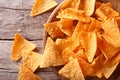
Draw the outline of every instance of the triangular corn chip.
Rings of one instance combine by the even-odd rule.
[[[66,18],[60,20],[60,27],[61,31],[67,35],[67,36],[71,36],[73,32],[75,27],[74,28],[73,21],[72,19],[64,19]]]
[[[60,8],[63,9],[67,8],[71,8],[78,9],[80,4],[80,1],[82,0],[66,0],[61,6]]]
[[[82,10],[78,10],[70,8],[66,8],[68,9],[61,10],[61,13],[60,11],[57,17],[58,18],[64,18],[71,19],[84,21],[88,21],[89,22],[90,21],[90,17],[86,16],[85,12]]]
[[[95,4],[96,0],[81,0],[79,8],[80,10],[84,10],[87,16],[91,16],[93,13],[95,8]]]
[[[119,63],[119,62],[111,66],[106,66],[105,64],[103,68],[102,68],[104,76],[106,77],[104,78],[109,78],[115,70],[117,67]]]
[[[35,2],[31,11],[30,16],[36,16],[37,15],[45,12],[56,6],[58,4],[53,0],[35,0]]]
[[[104,31],[103,36],[107,42],[115,46],[116,47],[120,47],[120,32],[119,27],[117,23],[114,18],[109,18],[109,19],[105,21],[102,25],[102,27]]]
[[[111,8],[107,3],[105,4],[103,3],[98,9],[97,7],[95,14],[97,15],[98,19],[103,20],[105,20],[111,17],[118,16],[119,16],[119,12],[118,12],[113,9],[112,10],[112,6]]]
[[[59,66],[64,64],[64,62],[62,56],[62,55],[59,50],[57,46],[49,36],[47,39],[47,40],[45,48],[44,53],[41,60],[40,64],[40,68],[43,68],[53,66]]]
[[[12,48],[12,60],[15,61],[19,60],[22,56],[23,55],[33,50],[34,48],[35,50],[36,45],[28,41],[21,36],[17,33],[16,33],[14,37],[14,42]]]
[[[30,71],[26,66],[22,65],[20,65],[19,70],[18,76],[18,80],[41,80],[37,75],[33,74],[34,73]]]
[[[91,62],[93,61],[97,48],[97,42],[96,33],[94,32],[85,32],[83,33],[82,34],[82,35],[84,39],[85,46],[86,50],[86,54],[88,58],[88,61]]]
[[[48,23],[44,24],[44,27],[49,34],[53,39],[61,37],[65,36],[64,35],[64,33],[60,30],[59,25],[60,27],[60,22],[58,21],[50,23]]]
[[[41,61],[42,55],[38,53],[31,51],[33,52],[29,52],[29,54],[25,55],[26,57],[23,61],[23,65],[25,65],[28,69],[29,67],[29,71],[30,70],[33,72],[38,68]]]
[[[104,55],[106,59],[107,60],[111,58],[115,55],[120,51],[120,48],[116,47],[112,46],[114,45],[109,44],[103,39],[99,39],[98,42],[98,46]]]
[[[72,49],[66,48],[62,51],[62,56],[64,60],[64,62],[68,63],[69,62],[69,58],[72,57],[74,58],[75,57],[75,53],[72,51],[70,50]]]
[[[59,74],[69,79],[70,80],[85,80],[81,69],[80,67],[77,59],[74,59],[72,60],[62,68],[59,72]]]

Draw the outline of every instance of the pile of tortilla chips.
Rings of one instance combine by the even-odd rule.
[[[43,55],[40,55],[40,54],[33,51],[34,50],[36,46],[32,43],[26,40],[21,36],[18,34],[15,35],[12,53],[12,60],[16,61],[22,58],[23,62],[20,66],[19,70],[18,79],[21,80],[41,80],[39,77],[34,74],[35,70],[39,67],[40,68],[45,68],[53,66],[57,66],[64,65],[64,67],[60,69],[58,73],[63,76],[69,79],[70,80],[84,80],[87,76],[91,77],[95,77],[102,78],[102,77],[109,78],[115,70],[117,67],[120,61],[120,19],[119,12],[113,9],[111,3],[104,3],[98,2],[95,0],[66,0],[60,7],[59,11],[57,13],[56,17],[56,21],[47,23],[44,24],[44,28],[45,28],[49,35],[46,42],[45,49]],[[52,0],[37,0],[36,1],[31,12],[31,16],[34,16],[44,12],[55,6],[57,4]],[[50,5],[50,7],[46,7],[48,3],[48,2],[49,1]]]

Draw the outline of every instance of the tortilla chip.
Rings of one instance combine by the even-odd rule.
[[[35,0],[35,2],[33,6],[31,11],[30,16],[35,16],[43,13],[49,10],[57,5],[57,3],[53,0]]]
[[[105,4],[103,3],[97,10],[96,8],[95,14],[97,15],[98,19],[103,20],[105,20],[111,17],[118,16],[119,16],[119,12],[116,11],[109,6],[107,5],[109,4]]]
[[[36,45],[28,41],[21,36],[17,33],[16,33],[14,37],[14,42],[12,48],[12,60],[15,61],[19,60],[22,56],[23,55],[33,50],[34,48],[35,50]]]
[[[102,4],[101,2],[96,1],[95,4],[95,9],[99,8]]]
[[[85,77],[90,75],[93,74],[93,70],[91,66],[90,67],[90,63],[89,63],[83,59],[82,58],[78,58],[78,61],[82,71],[84,76],[85,76]]]
[[[75,57],[75,53],[72,51],[70,50],[72,49],[66,48],[62,51],[62,56],[63,58],[65,63],[68,63],[69,62],[69,58],[72,57],[74,58]]]
[[[106,41],[112,45],[116,47],[120,47],[120,32],[119,27],[117,23],[114,18],[110,18],[102,24],[102,27],[104,31],[103,36]]]
[[[44,24],[44,27],[49,34],[53,39],[61,37],[64,37],[64,33],[60,30],[59,25],[60,27],[60,22],[58,21],[50,23],[48,23]]]
[[[82,10],[78,10],[70,8],[66,8],[68,9],[61,10],[61,12],[59,12],[58,16],[57,14],[57,18],[65,18],[70,19],[79,20],[83,21],[88,22],[90,21],[90,17],[86,16],[85,12]]]
[[[86,50],[86,54],[88,58],[88,61],[91,62],[93,61],[97,48],[97,42],[96,33],[94,32],[85,32],[83,33],[82,34],[82,35],[84,39],[85,46]]]
[[[115,70],[117,67],[119,63],[120,62],[116,63],[116,64],[112,66],[106,66],[105,64],[103,68],[102,68],[104,76],[106,77],[104,78],[109,78]]]
[[[72,19],[61,19],[60,22],[60,30],[68,36],[71,36],[73,32],[75,27],[74,28],[73,21]]]
[[[87,16],[91,16],[93,13],[95,8],[95,4],[96,0],[81,0],[79,8],[80,10],[84,10]]]
[[[34,73],[30,71],[26,66],[22,65],[20,65],[19,70],[18,76],[18,80],[41,80],[37,75],[33,74]]]
[[[106,59],[107,60],[111,58],[115,55],[120,51],[120,48],[116,47],[115,47],[112,45],[107,43],[104,39],[100,39],[98,42],[98,46],[104,55]]]
[[[62,55],[59,50],[57,46],[49,36],[47,39],[47,40],[45,48],[44,53],[41,59],[40,66],[40,68],[43,68],[53,66],[59,66],[64,64],[64,62],[62,56]]]
[[[79,7],[80,1],[82,0],[66,0],[61,6],[60,8],[62,9],[71,8],[78,9]]]
[[[73,39],[70,37],[66,39],[57,39],[56,42],[55,42],[58,47],[60,51],[62,51],[66,48],[72,49],[70,50],[73,51],[81,44],[77,41],[74,40],[76,39]]]
[[[69,79],[70,80],[85,80],[82,72],[77,59],[74,59],[71,61],[62,68],[59,72],[59,74]]]
[[[35,71],[38,67],[41,61],[42,55],[38,53],[34,52],[30,52],[30,53],[25,56],[27,56],[23,61],[23,65],[24,65],[30,70],[32,71],[30,72],[35,72]]]

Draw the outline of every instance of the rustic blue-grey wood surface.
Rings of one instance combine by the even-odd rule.
[[[0,80],[17,80],[18,71],[18,67],[19,63],[13,62],[11,59],[11,51],[13,40],[13,38],[15,33],[19,33],[27,39],[32,42],[36,44],[40,53],[43,53],[43,35],[44,31],[43,26],[42,24],[46,22],[48,18],[52,11],[52,10],[49,11],[41,15],[34,17],[30,17],[29,14],[31,10],[32,6],[34,2],[34,0],[0,0]],[[60,78],[55,75],[48,67],[47,69],[43,69],[39,70],[36,72],[34,72],[44,80],[59,80]],[[112,2],[114,1],[114,3],[113,3],[115,8],[120,11],[120,0],[108,0]],[[64,0],[54,0],[57,1],[59,3],[63,1]],[[106,0],[104,1],[109,1],[107,0]],[[95,78],[94,80],[96,80]]]

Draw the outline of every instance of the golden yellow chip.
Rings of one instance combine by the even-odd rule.
[[[60,8],[63,9],[67,8],[71,8],[78,9],[80,4],[81,0],[66,0],[61,6]]]
[[[80,67],[77,59],[74,59],[72,60],[62,68],[59,72],[59,74],[69,79],[70,80],[85,80],[81,69]]]
[[[97,48],[97,42],[96,33],[94,32],[86,32],[82,33],[82,35],[84,39],[85,46],[86,50],[86,54],[89,62],[92,62],[94,58]]]
[[[62,51],[62,56],[63,58],[65,63],[68,63],[69,62],[69,58],[72,57],[74,58],[75,57],[75,53],[72,51],[70,50],[72,49],[66,48]]]
[[[30,16],[36,16],[37,15],[45,12],[56,6],[58,4],[53,0],[35,0],[35,2],[31,11]]]
[[[65,64],[63,59],[62,56],[62,55],[59,50],[57,46],[49,36],[47,39],[47,40],[45,48],[44,53],[41,59],[40,66],[40,68],[43,68],[53,66],[59,66]]]
[[[118,16],[119,16],[119,13],[113,9],[107,4],[105,4],[103,3],[98,9],[97,7],[95,14],[97,15],[98,19],[103,20],[105,20],[111,17]]]
[[[50,23],[48,23],[44,24],[44,27],[49,34],[53,39],[61,37],[64,37],[64,33],[61,31],[59,25],[60,27],[60,22],[58,21]]]
[[[60,20],[60,27],[61,31],[67,35],[67,36],[71,36],[73,32],[75,27],[74,28],[73,21],[72,19],[64,19],[66,18]]]
[[[27,54],[25,59],[23,61],[23,65],[25,65],[28,69],[29,67],[29,71],[30,69],[32,73],[33,72],[38,68],[41,61],[42,55],[38,53],[34,52],[29,52],[29,54]]]
[[[120,47],[120,39],[119,35],[120,37],[120,32],[119,27],[115,19],[113,18],[109,18],[109,19],[105,21],[102,25],[102,27],[104,31],[103,36],[107,42],[115,46],[116,47]]]
[[[84,10],[87,16],[91,16],[93,13],[95,8],[95,4],[96,0],[81,0],[79,8],[80,10]]]
[[[37,75],[33,74],[34,73],[30,71],[26,66],[22,65],[20,65],[19,70],[18,76],[18,80],[41,80]]]
[[[14,42],[12,48],[12,60],[15,61],[19,60],[22,56],[23,55],[33,50],[34,48],[35,50],[36,45],[28,41],[21,36],[17,33],[16,33],[14,37]]]
[[[90,17],[86,16],[85,12],[82,10],[78,10],[70,8],[66,8],[68,9],[61,10],[61,12],[59,12],[58,16],[57,14],[57,18],[65,18],[70,19],[79,20],[83,21],[88,22],[90,21]]]

